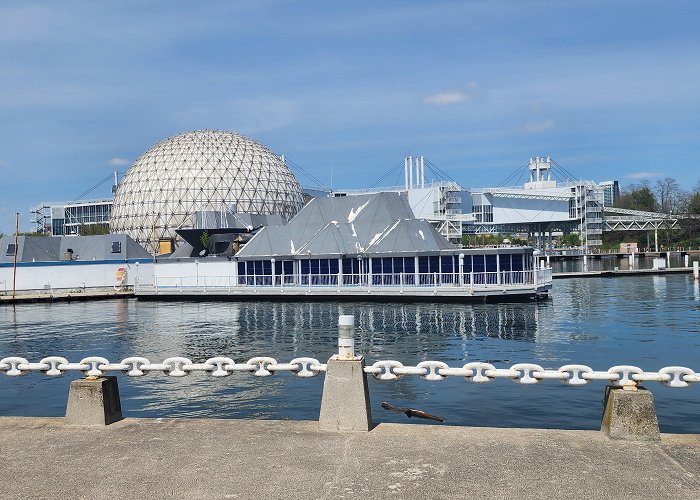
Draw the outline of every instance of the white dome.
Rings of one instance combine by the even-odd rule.
[[[150,250],[154,240],[178,238],[174,231],[184,223],[189,224],[192,214],[199,210],[220,211],[223,205],[230,206],[235,204],[237,211],[258,214],[279,214],[289,221],[303,206],[303,194],[299,183],[281,158],[259,143],[235,133],[205,130],[183,133],[158,143],[141,156],[127,171],[117,189],[111,213],[110,232],[125,233]]]

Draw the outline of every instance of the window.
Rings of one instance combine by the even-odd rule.
[[[8,256],[13,256],[15,255],[16,247],[14,243],[10,243],[12,244],[8,244],[6,252],[7,257]]]
[[[121,253],[121,242],[117,241],[113,241],[111,245],[111,253]]]

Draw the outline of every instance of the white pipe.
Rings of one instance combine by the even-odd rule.
[[[406,159],[408,160],[409,172],[409,188],[412,189],[413,187],[413,160],[411,156],[410,156]]]
[[[409,186],[409,182],[408,163],[408,158],[404,158],[405,187],[408,192]]]

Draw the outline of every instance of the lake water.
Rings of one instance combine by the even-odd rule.
[[[689,274],[556,280],[551,301],[514,304],[396,304],[180,302],[161,303],[132,300],[74,303],[34,304],[0,307],[0,358],[17,354],[34,362],[48,355],[61,355],[75,362],[88,355],[100,355],[114,362],[136,354],[157,363],[170,356],[184,356],[196,361],[222,354],[241,362],[258,355],[272,356],[282,363],[303,355],[325,360],[336,351],[338,314],[356,315],[356,351],[364,353],[369,364],[380,359],[395,359],[409,365],[424,360],[440,360],[456,367],[470,361],[486,361],[503,368],[517,362],[533,362],[552,369],[568,363],[585,364],[601,371],[618,364],[632,364],[651,371],[669,365],[688,366],[700,372],[700,291]],[[368,377],[375,422],[408,422],[405,416],[381,409],[382,400],[427,411],[445,418],[448,424],[462,425],[580,429],[599,429],[605,384],[601,381],[574,388],[551,380],[528,386],[501,379],[485,384],[475,384],[454,376],[440,382],[429,382],[413,376],[394,381],[380,381]],[[216,379],[200,373],[177,379],[156,373],[139,378],[118,375],[124,415],[135,417],[200,417],[288,419],[318,419],[323,376],[302,380],[284,372],[264,379],[243,373]],[[64,414],[69,382],[78,375],[54,378],[36,373],[21,377],[0,376],[0,415],[60,416]],[[683,389],[673,389],[651,382],[646,384],[655,396],[661,429],[667,432],[700,433],[700,384]]]

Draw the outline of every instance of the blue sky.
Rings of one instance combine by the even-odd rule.
[[[227,130],[246,135],[285,155],[325,183],[339,189],[369,186],[408,155],[422,155],[464,186],[496,186],[532,156],[549,155],[579,178],[602,180],[617,178],[622,184],[672,175],[687,189],[700,180],[700,3],[695,1],[385,1],[162,1],[122,0],[118,2],[5,0],[0,6],[0,232],[13,232],[15,210],[21,212],[20,227],[29,231],[29,207],[43,201],[72,200],[115,170],[123,171],[150,146],[171,135],[201,128]],[[91,197],[109,196],[109,187],[91,193]]]

